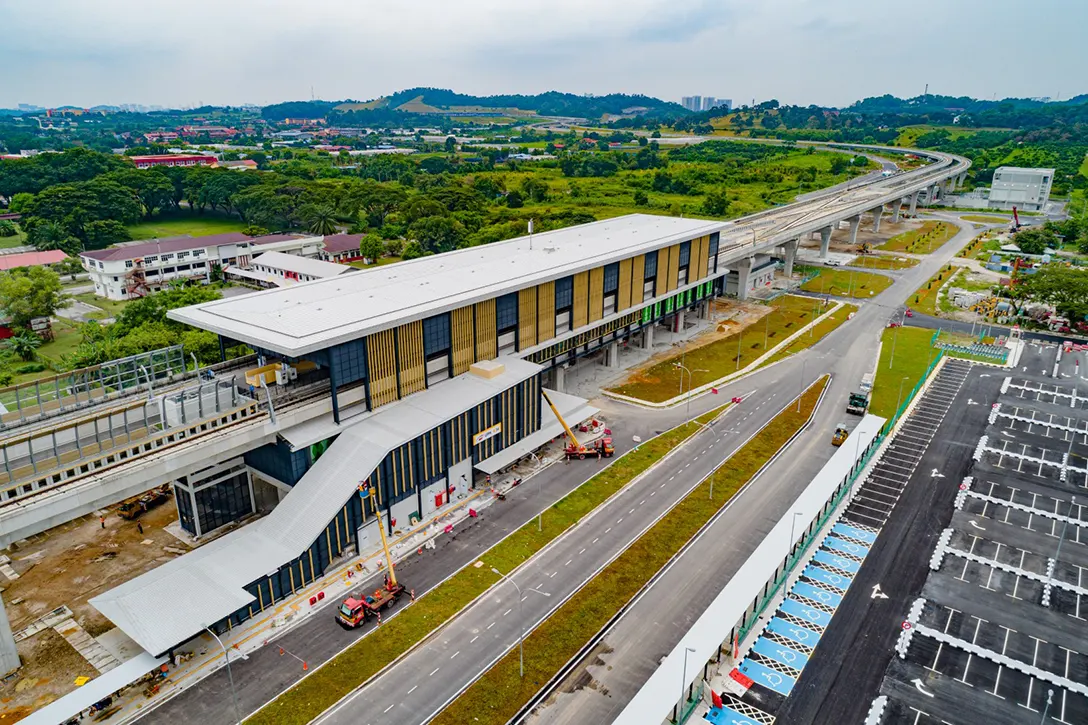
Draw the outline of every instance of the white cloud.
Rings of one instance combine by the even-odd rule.
[[[10,70],[0,85],[0,105],[133,102],[169,104],[267,102],[308,97],[312,86],[319,97],[366,99],[415,85],[450,87],[466,93],[529,93],[552,89],[579,92],[642,92],[674,100],[689,94],[730,96],[739,101],[776,97],[785,102],[839,104],[878,93],[917,94],[928,81],[933,92],[984,96],[1072,94],[1082,90],[1088,57],[1078,33],[1088,22],[1088,3],[1037,0],[1029,14],[1014,0],[918,0],[910,5],[881,0],[416,0],[405,3],[339,0],[190,0],[182,5],[132,0],[40,0],[0,0],[4,29],[0,66]]]

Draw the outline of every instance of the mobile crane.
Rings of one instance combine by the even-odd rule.
[[[336,621],[347,628],[355,628],[365,623],[368,616],[380,617],[381,608],[391,609],[406,589],[402,584],[398,583],[395,573],[393,560],[388,545],[381,514],[375,498],[375,489],[366,482],[358,487],[360,498],[365,499],[369,494],[377,519],[377,523],[387,564],[387,572],[384,585],[369,595],[361,596],[353,593],[342,602],[335,615]]]
[[[563,427],[570,441],[564,450],[566,459],[585,459],[588,455],[599,458],[610,457],[614,454],[614,446],[611,437],[605,437],[598,440],[588,447],[579,443],[572,430],[563,418],[555,405],[545,391],[542,388],[541,393],[559,422]]]

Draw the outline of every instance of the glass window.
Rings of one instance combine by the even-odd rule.
[[[496,303],[496,315],[497,331],[502,332],[517,327],[518,321],[518,297],[517,293],[511,293],[497,298]]]
[[[658,254],[657,250],[645,254],[644,279],[651,279],[656,277],[657,270]]]
[[[716,232],[710,235],[709,252],[709,256],[713,256],[717,254],[719,250],[719,246],[720,234]]]
[[[679,251],[679,267],[684,267],[689,265],[690,261],[691,241],[686,241],[681,243]]]
[[[619,264],[614,263],[605,266],[604,270],[603,289],[604,294],[615,292],[618,288]]]
[[[679,270],[678,277],[678,286],[682,286],[687,284],[688,280],[688,269],[685,267]]]
[[[435,354],[444,352],[450,349],[451,344],[450,322],[448,312],[425,319],[423,323],[424,356],[428,358]]]
[[[147,263],[153,263],[158,261],[158,256],[156,255],[149,255],[144,258],[144,262]]]
[[[573,283],[573,277],[566,277],[555,281],[555,309],[558,311],[572,306]]]
[[[133,260],[126,260],[125,265],[126,268],[132,268],[133,266]]]

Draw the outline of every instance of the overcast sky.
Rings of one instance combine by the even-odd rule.
[[[534,93],[553,89],[577,93],[640,92],[677,102],[684,95],[709,95],[744,102],[776,98],[785,103],[844,105],[863,97],[888,93],[910,97],[924,92],[981,97],[1036,96],[1067,97],[1088,91],[1088,2],[1081,0],[517,0],[189,0],[179,3],[151,0],[0,0],[0,107],[24,102],[48,106],[135,103],[167,105],[266,103],[310,98],[366,100],[413,86],[444,87],[471,94]]]

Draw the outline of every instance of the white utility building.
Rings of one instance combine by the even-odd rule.
[[[1049,199],[1055,170],[1050,168],[999,167],[994,174],[988,199],[989,208],[1008,210],[1014,207],[1026,211],[1041,211]]]

